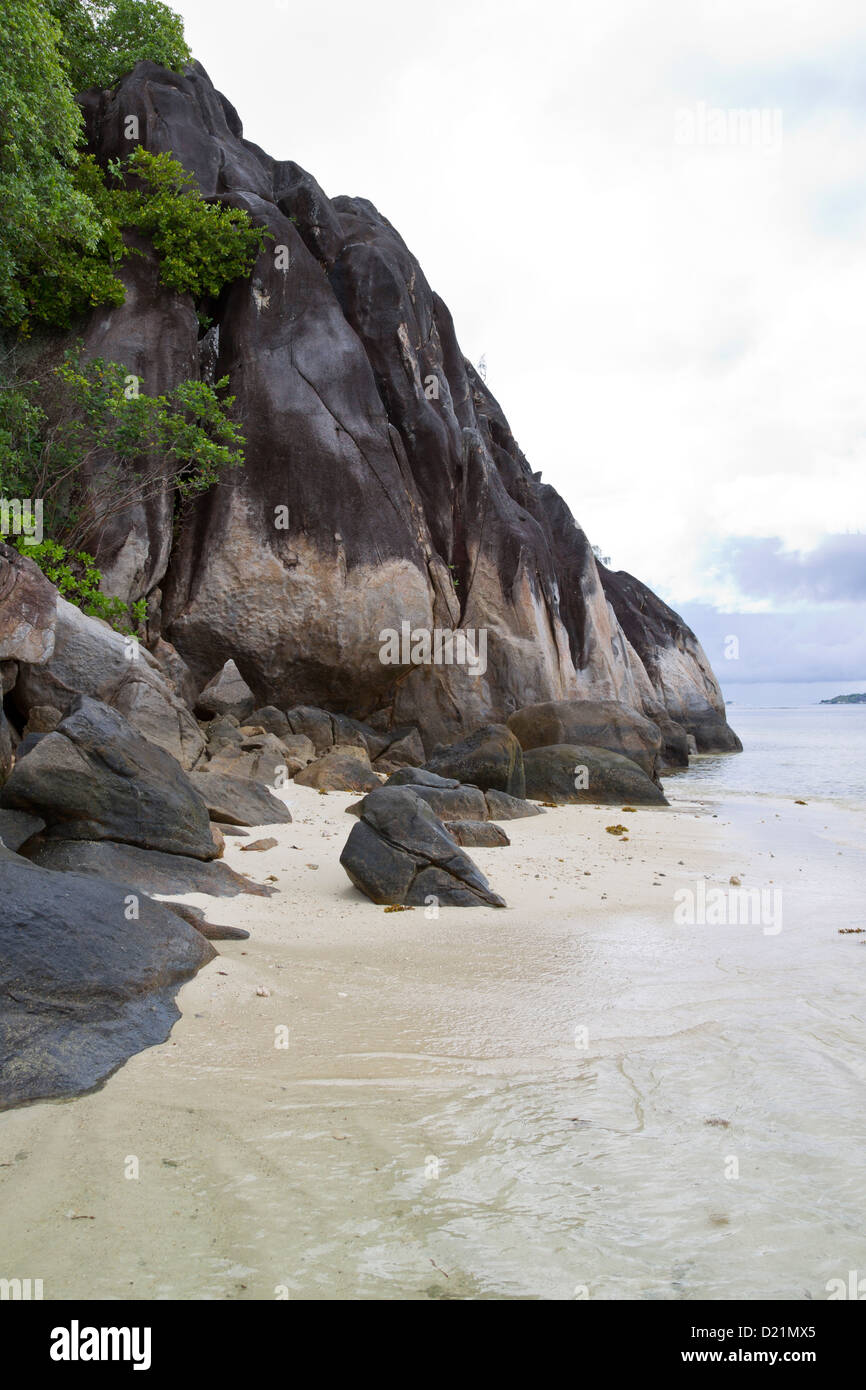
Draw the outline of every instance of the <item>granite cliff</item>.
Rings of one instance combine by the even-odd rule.
[[[211,323],[202,330],[191,300],[160,286],[152,256],[125,261],[126,303],[94,312],[84,330],[85,352],[124,362],[155,393],[190,375],[229,376],[247,438],[245,468],[201,499],[181,527],[173,527],[171,491],[110,522],[93,542],[113,593],[150,600],[150,640],[173,643],[199,689],[231,658],[261,705],[314,705],[386,725],[419,725],[428,750],[531,704],[584,698],[619,701],[656,721],[682,763],[690,733],[701,751],[737,749],[717,681],[693,632],[636,578],[604,570],[562,498],[527,463],[496,400],[460,350],[448,309],[391,223],[364,198],[327,197],[311,174],[245,140],[239,115],[196,63],[181,76],[145,61],[114,88],[82,95],[89,146],[101,163],[129,153],[129,116],[137,117],[140,142],[154,152],[171,152],[193,174],[204,197],[244,209],[273,235],[247,280],[233,282],[207,310]],[[381,631],[458,630],[486,634],[486,666],[381,661]]]

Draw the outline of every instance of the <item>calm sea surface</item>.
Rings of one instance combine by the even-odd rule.
[[[696,792],[704,788],[753,795],[828,798],[862,805],[866,788],[866,706],[820,706],[751,708],[732,704],[727,709],[728,721],[741,738],[744,748],[743,754],[694,758],[689,771],[664,779],[672,791],[680,793],[693,786]]]

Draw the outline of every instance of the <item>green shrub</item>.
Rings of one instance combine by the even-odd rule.
[[[146,618],[146,598],[129,604],[116,597],[107,596],[101,591],[102,575],[91,554],[81,551],[71,551],[55,541],[47,540],[35,546],[28,544],[21,538],[16,538],[16,549],[34,561],[65,598],[88,615],[104,619],[116,630],[127,635],[140,635]]]

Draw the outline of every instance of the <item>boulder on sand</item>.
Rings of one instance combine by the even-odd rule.
[[[236,826],[253,826],[292,822],[292,817],[288,807],[268,790],[266,786],[248,778],[239,778],[217,771],[207,770],[190,773],[190,780],[204,800],[212,820]]]
[[[574,744],[607,750],[621,755],[638,764],[651,779],[656,779],[662,744],[661,732],[655,723],[624,704],[611,700],[562,700],[529,705],[512,714],[507,721],[508,727],[517,737],[524,751],[542,747]]]
[[[466,738],[435,754],[425,762],[427,769],[487,791],[494,789],[522,799],[525,794],[525,785],[521,744],[510,728],[501,724],[487,724],[476,730]]]
[[[442,823],[411,787],[381,787],[364,798],[361,822],[352,828],[340,861],[354,885],[375,903],[423,906],[431,900],[445,906],[506,906],[503,900],[492,892],[485,877],[457,845]]]
[[[489,818],[494,821],[519,819],[543,814],[543,809],[527,800],[516,798],[497,790],[490,790],[485,795]]]
[[[446,823],[446,829],[461,847],[496,847],[507,846],[511,843],[504,829],[490,821],[457,821]]]
[[[0,857],[0,1109],[31,1101],[75,1095],[93,1088],[133,1054],[166,1039],[179,1013],[173,999],[179,987],[216,954],[205,938],[165,906],[142,898],[137,919],[128,920],[128,887],[73,874],[52,873],[9,855]]]
[[[523,754],[528,797],[557,804],[585,803],[598,804],[612,804],[626,802],[667,805],[663,792],[637,764],[619,754],[601,748],[570,744],[560,744],[532,749]]]
[[[368,762],[343,751],[325,754],[296,774],[293,780],[298,784],[323,790],[342,790],[367,792],[382,786],[380,779],[372,770]]]
[[[107,841],[77,841],[47,840],[31,856],[33,862],[43,868],[61,872],[75,872],[130,885],[140,893],[169,897],[197,893],[221,897],[245,894],[270,898],[276,890],[272,886],[259,884],[218,861],[205,862],[190,857],[145,850],[135,846]]]
[[[210,861],[216,854],[206,804],[175,758],[147,740],[115,710],[85,695],[54,733],[43,735],[26,757],[20,759],[0,792],[0,806],[27,811],[44,819],[49,837],[90,840],[109,839]]]

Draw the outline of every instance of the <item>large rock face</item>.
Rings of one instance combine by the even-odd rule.
[[[559,496],[533,474],[493,396],[460,351],[450,314],[393,226],[364,198],[330,198],[298,164],[274,159],[244,139],[240,119],[197,64],[181,76],[143,62],[111,92],[89,92],[83,100],[90,147],[101,161],[129,152],[125,121],[135,114],[148,149],[173,152],[195,177],[203,195],[245,210],[273,235],[248,278],[230,286],[213,306],[202,370],[229,376],[247,438],[245,466],[199,502],[173,542],[164,500],[113,523],[99,543],[115,587],[127,597],[161,597],[162,631],[188,665],[200,689],[232,658],[259,704],[320,706],[387,725],[418,725],[428,751],[530,704],[585,698],[617,700],[670,728],[669,748],[681,757],[688,729],[702,746],[733,747],[717,683],[695,638],[682,623],[647,623],[598,567],[586,537]],[[147,260],[129,267],[131,300],[119,309],[99,311],[85,334],[86,350],[125,360],[150,385],[163,387],[190,370],[195,319],[190,303],[160,287]],[[460,630],[458,645],[425,651],[414,635]]]

